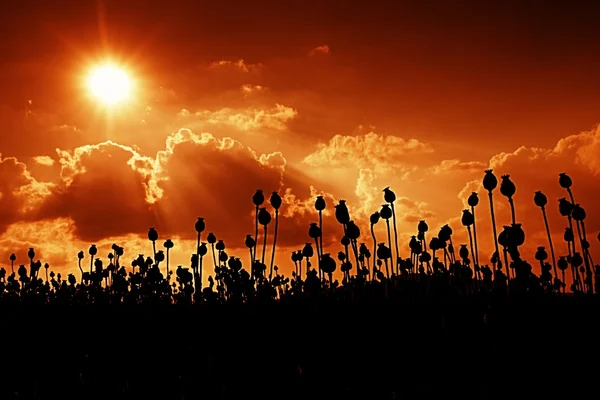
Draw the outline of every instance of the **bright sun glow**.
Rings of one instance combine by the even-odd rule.
[[[113,106],[126,100],[131,96],[132,86],[132,81],[125,70],[115,65],[108,64],[94,68],[88,78],[87,83],[92,95],[106,105]]]

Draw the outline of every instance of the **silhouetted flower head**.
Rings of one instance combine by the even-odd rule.
[[[489,170],[485,170],[485,174],[483,180],[483,187],[489,192],[493,191],[497,186],[498,182],[496,177],[493,173],[493,169],[487,169]]]
[[[466,244],[461,244],[459,250],[459,257],[464,260],[468,258],[469,256],[469,252]]]
[[[324,273],[331,274],[336,271],[336,264],[335,260],[331,257],[330,253],[326,253],[322,255],[320,266]]]
[[[281,207],[282,203],[282,199],[278,193],[279,192],[273,191],[270,198],[270,203],[272,207],[276,210],[277,210]]]
[[[346,233],[349,239],[354,240],[358,239],[360,236],[360,230],[358,226],[352,220],[348,222],[347,227],[347,233]]]
[[[474,221],[474,217],[472,213],[467,209],[466,208],[463,212],[461,220],[461,222],[463,225],[464,226],[469,226],[473,225]]]
[[[12,262],[16,261],[16,256],[14,253],[10,255],[10,261]]]
[[[545,249],[545,247],[541,246],[539,246],[535,254],[535,259],[539,261],[543,261],[547,259],[548,257],[548,255]]]
[[[225,262],[227,261],[229,257],[225,251],[221,251],[220,255],[219,256],[219,261],[221,262]]]
[[[373,225],[377,224],[379,221],[380,217],[380,213],[377,211],[370,215],[370,224]]]
[[[573,242],[574,240],[574,234],[571,228],[570,227],[566,227],[565,230],[563,237],[563,239],[567,242]]]
[[[429,244],[430,249],[433,251],[439,250],[443,248],[442,245],[442,241],[437,237],[432,237]]]
[[[172,240],[171,239],[167,239],[164,243],[164,247],[168,249],[170,249],[174,247],[174,244]]]
[[[216,250],[221,251],[225,250],[226,247],[224,241],[222,240],[220,240],[216,243],[215,248]]]
[[[35,252],[33,248],[30,248],[28,252],[28,259],[29,257],[32,261],[35,257]]]
[[[451,227],[450,226],[446,224],[440,228],[440,231],[438,235],[439,239],[445,242],[449,240],[453,232]]]
[[[94,264],[95,270],[96,273],[100,273],[102,272],[103,264],[102,260],[99,258],[98,258],[94,260]]]
[[[78,254],[78,259],[81,260],[84,258],[84,253],[83,251],[79,251]]]
[[[204,218],[200,217],[198,217],[196,222],[195,225],[195,229],[198,234],[202,233],[205,229],[205,225]]]
[[[525,233],[523,229],[522,230],[522,225],[517,223],[518,224],[512,224],[511,227],[510,235],[511,241],[514,246],[520,246],[524,244],[525,240]]]
[[[163,262],[165,258],[165,255],[163,251],[162,250],[158,250],[156,254],[155,261],[158,263]]]
[[[252,235],[248,234],[247,233],[245,240],[245,244],[247,248],[251,249],[255,247],[256,243]]]
[[[579,204],[575,204],[573,208],[571,214],[573,219],[577,221],[581,221],[585,220],[586,216],[586,213],[583,207],[582,208]]]
[[[510,239],[511,227],[509,226],[504,226],[502,231],[498,234],[498,244],[505,248],[509,246],[510,244]]]
[[[383,260],[391,258],[391,250],[384,244],[386,243],[379,243],[377,249],[377,258]]]
[[[335,207],[335,216],[337,221],[341,224],[347,224],[350,220],[349,210],[348,209],[345,200],[339,200],[339,202]]]
[[[417,234],[417,238],[419,241],[423,241],[425,237],[425,232],[421,231],[420,230]]]
[[[213,244],[216,243],[217,239],[215,235],[211,232],[210,232],[207,237],[207,241],[209,244]]]
[[[396,200],[396,196],[394,192],[387,187],[384,190],[383,188],[384,196],[384,200],[388,203],[392,203]]]
[[[417,237],[413,235],[410,240],[409,243],[409,247],[413,253],[417,246],[421,247],[420,246],[416,238]]]
[[[566,256],[560,256],[558,261],[557,262],[558,268],[562,271],[564,272],[568,267],[568,262],[565,257]]]
[[[427,225],[426,221],[422,220],[418,223],[418,232],[422,232],[424,233],[428,231],[428,225]]]
[[[565,198],[560,198],[559,201],[559,211],[562,216],[566,217],[570,216],[572,211],[574,207],[572,203],[570,202]]]
[[[571,187],[572,185],[572,179],[565,173],[560,173],[559,176],[559,185],[563,188],[567,189]]]
[[[263,191],[260,189],[258,189],[255,193],[252,198],[252,200],[255,206],[257,206],[257,207],[263,204],[265,199],[264,196]]]
[[[346,258],[346,254],[344,252],[340,251],[340,253],[339,251],[337,257],[339,261],[344,262]]]
[[[266,226],[270,223],[272,218],[270,213],[263,207],[262,206],[259,210],[258,216],[258,220],[261,225]]]
[[[381,209],[379,213],[381,218],[382,218],[385,220],[389,220],[392,216],[393,214],[389,204],[384,204]]]
[[[419,260],[424,263],[427,263],[431,261],[431,256],[429,252],[425,251],[420,254]]]
[[[154,229],[156,228],[151,227],[148,232],[148,239],[153,242],[157,240],[158,240],[158,232]]]
[[[198,248],[198,252],[199,256],[203,257],[203,256],[207,254],[208,250],[208,249],[205,242],[202,242]]]
[[[349,246],[351,242],[349,238],[347,236],[343,236],[341,239],[341,244],[344,246]]]
[[[323,196],[320,195],[316,197],[315,205],[315,209],[318,211],[323,211],[326,207],[326,203],[323,197]]]
[[[321,231],[321,230],[317,223],[311,223],[309,227],[308,233],[309,237],[313,238],[313,239],[321,237],[322,232]]]
[[[474,207],[478,206],[479,200],[477,192],[472,192],[467,201],[469,206]]]
[[[92,244],[89,249],[88,252],[91,256],[95,256],[97,253],[97,248],[95,244]]]
[[[512,198],[513,197],[516,191],[516,187],[514,183],[510,180],[510,175],[501,175],[502,181],[500,186],[500,190],[501,194],[508,198]]]
[[[359,254],[364,255],[365,255],[370,252],[369,251],[368,246],[367,248],[366,243],[361,243],[359,249]]]
[[[539,207],[545,207],[548,201],[546,195],[540,191],[536,191],[534,195],[534,203]]]
[[[313,248],[311,243],[306,243],[302,251],[303,258],[304,257],[309,258],[313,256],[314,254]]]
[[[584,262],[582,257],[580,253],[579,252],[575,252],[572,257],[571,260],[571,264],[576,268],[580,267],[583,263]]]

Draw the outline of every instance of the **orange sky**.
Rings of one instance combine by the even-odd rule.
[[[567,251],[560,239],[566,222],[557,214],[557,198],[566,195],[557,184],[559,171],[573,176],[575,197],[588,211],[586,226],[597,260],[600,213],[597,201],[600,165],[600,88],[597,21],[598,11],[588,2],[556,2],[553,8],[540,1],[509,2],[493,5],[473,1],[441,2],[304,2],[296,4],[260,1],[197,6],[195,1],[41,1],[8,1],[0,3],[0,155],[0,261],[15,251],[22,262],[30,245],[56,269],[74,269],[77,252],[93,242],[102,245],[101,256],[115,242],[126,246],[126,257],[152,251],[145,234],[149,226],[156,226],[162,239],[177,238],[174,263],[186,263],[194,247],[194,219],[204,215],[208,228],[232,248],[242,246],[245,235],[253,231],[251,196],[257,188],[286,193],[280,226],[280,266],[289,267],[289,248],[299,248],[308,240],[307,225],[315,220],[312,195],[326,193],[332,211],[334,199],[347,199],[353,217],[364,222],[383,202],[382,189],[389,184],[399,197],[401,251],[407,256],[406,241],[420,219],[426,219],[434,235],[444,223],[452,223],[459,244],[465,238],[459,219],[465,198],[480,184],[484,169],[492,166],[499,176],[509,172],[517,185],[517,219],[524,224],[529,248],[546,244],[540,212],[533,204],[533,191],[542,190],[549,196],[549,220],[556,237],[557,256]],[[81,88],[81,77],[92,64],[108,57],[126,65],[138,82],[135,100],[108,113],[97,106]],[[487,260],[491,246],[487,199],[483,194],[478,210],[481,249]],[[508,202],[497,193],[498,225],[509,223]],[[326,216],[325,232],[335,229],[337,243],[342,228]],[[326,250],[335,254],[342,248],[331,243]],[[236,253],[246,260],[244,248]]]

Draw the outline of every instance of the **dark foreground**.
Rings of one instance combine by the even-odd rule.
[[[536,299],[523,299],[490,307],[475,299],[443,304],[400,305],[388,304],[314,304],[294,305],[277,303],[257,306],[173,306],[157,308],[114,306],[110,308],[10,306],[2,308],[0,398],[71,399],[371,399],[416,398],[438,399],[577,398],[595,393],[600,348],[598,341],[600,306],[598,299],[549,296]]]

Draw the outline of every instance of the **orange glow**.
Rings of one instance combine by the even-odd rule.
[[[133,89],[133,83],[132,79],[124,69],[114,64],[105,64],[93,68],[87,79],[87,86],[92,96],[105,105],[111,107],[123,102],[131,98]]]

